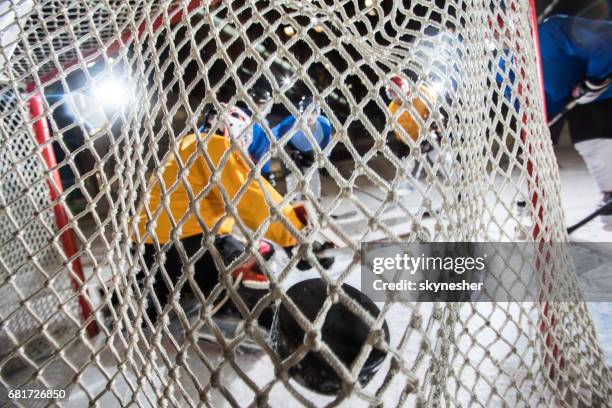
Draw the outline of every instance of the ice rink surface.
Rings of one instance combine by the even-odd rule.
[[[565,146],[556,151],[560,166],[562,185],[562,201],[566,216],[568,225],[572,225],[586,216],[600,204],[601,196],[593,178],[591,178],[581,158],[571,147]],[[606,263],[599,261],[597,266],[591,268],[581,265],[588,265],[588,260],[577,259],[577,270],[583,290],[595,293],[597,297],[602,294],[612,295],[612,258]],[[595,323],[600,342],[605,351],[607,360],[612,366],[612,302],[589,303],[589,309]],[[569,238],[574,242],[601,242],[612,243],[612,231],[607,231],[599,219],[596,219],[575,232]]]
[[[479,380],[472,380],[471,391],[458,391],[456,395],[467,402],[472,391],[477,394],[482,386],[485,391],[490,385],[487,380],[493,381],[504,399],[513,400],[516,396],[503,371],[518,364],[514,357],[498,358],[494,356],[509,356],[509,344],[496,340],[498,332],[509,338],[516,338],[515,347],[529,349],[525,339],[507,331],[529,330],[505,325],[507,315],[520,315],[522,309],[513,303],[494,308],[483,303],[477,306],[478,310],[463,308],[460,314],[473,316],[469,320],[476,327],[482,327],[484,317],[493,325],[486,331],[479,330],[477,341],[483,345],[475,348],[468,336],[460,346],[472,361],[482,361],[478,368],[482,375]],[[131,398],[137,398],[142,405],[155,406],[154,400],[144,396],[151,391],[151,385],[144,384],[134,396],[130,388],[138,387],[139,367],[126,365],[119,367],[116,361],[126,351],[118,350],[114,356],[108,350],[98,355],[99,367],[88,367],[80,378],[89,395],[102,395],[98,401],[104,406],[117,406],[129,403]],[[568,226],[578,221],[596,208],[601,197],[594,182],[589,175],[582,161],[571,147],[564,147],[558,151],[563,188],[562,195]],[[220,381],[242,406],[254,402],[255,394],[230,364],[224,363],[218,348],[212,344],[200,342],[188,347],[186,362],[200,384],[205,385],[210,375],[194,347],[199,347],[212,365],[223,364]],[[392,346],[397,347],[413,313],[417,312],[425,318],[432,313],[431,304],[423,303],[409,306],[393,304],[386,313],[390,328]],[[274,380],[274,367],[268,356],[257,354],[237,354],[235,359],[241,369],[258,387],[264,387]],[[612,303],[589,304],[596,325],[599,338],[607,354],[608,361],[612,364]],[[609,265],[593,269],[583,268],[578,271],[585,290],[612,292],[612,258]],[[612,242],[612,232],[605,231],[599,220],[595,220],[571,236],[573,241],[592,242]],[[177,371],[176,385],[168,391],[183,405],[187,406],[181,395],[189,395],[197,401],[197,388],[184,370]],[[427,363],[410,367],[416,359],[417,344],[424,339],[424,333],[417,333],[401,349],[409,368],[419,378],[425,375]],[[297,406],[298,402],[281,382],[276,382],[268,391],[268,402],[274,406]],[[390,397],[389,404],[395,405],[407,378],[405,374],[399,373],[385,394]],[[332,279],[338,278],[351,262],[350,251],[345,254],[339,254],[333,267],[328,273]],[[330,403],[334,399],[320,396],[292,382],[292,386],[303,396],[318,406]],[[63,406],[74,407],[83,406],[87,400],[83,389],[75,387],[71,400]],[[229,406],[227,400],[216,391],[212,391],[210,403],[216,407]],[[284,286],[289,287],[294,280],[318,276],[316,270],[289,277]],[[176,357],[175,348],[167,338],[162,338],[161,343],[171,360]],[[373,392],[383,379],[378,374],[367,387],[366,391]],[[351,273],[347,281],[356,287],[360,286],[359,273]],[[353,399],[345,402],[343,406],[368,406],[363,400]],[[166,378],[167,370],[149,372],[148,378]],[[111,378],[116,391],[125,389],[125,393],[103,392]],[[489,406],[503,406],[503,400],[497,397],[488,401]],[[523,354],[522,361],[533,361],[537,370],[537,357]],[[460,374],[467,378],[475,375],[469,367]],[[529,390],[520,390],[528,398],[539,398],[541,395],[531,395]],[[380,371],[385,374],[390,364],[388,358]],[[162,358],[156,350],[149,350],[154,359]],[[411,407],[414,403],[414,397],[409,397],[405,404]],[[523,375],[515,370],[513,375],[515,380]],[[436,328],[429,327],[427,332],[434,333]],[[353,265],[353,272],[358,269],[359,265]],[[494,358],[483,357],[486,353]]]

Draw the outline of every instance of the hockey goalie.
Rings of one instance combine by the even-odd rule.
[[[200,300],[209,298],[215,289],[229,282],[240,298],[239,302],[229,295],[200,306],[208,309],[214,323],[228,338],[239,336],[245,329],[245,316],[239,305],[243,302],[252,313],[258,305],[263,309],[256,318],[263,337],[272,331],[270,342],[282,355],[296,349],[303,340],[294,318],[282,307],[279,311],[270,298],[270,274],[278,273],[270,259],[275,256],[275,245],[288,250],[295,246],[308,227],[308,216],[302,204],[283,204],[284,198],[263,177],[255,174],[247,152],[253,138],[248,115],[238,107],[225,107],[213,122],[210,134],[198,132],[182,138],[177,147],[178,155],[169,157],[160,176],[154,176],[140,215],[137,241],[143,242],[142,258],[149,277],[144,284],[149,293],[146,312],[147,324],[152,326],[172,318],[181,298],[176,292],[189,292]],[[336,305],[329,311],[322,335],[335,354],[343,357],[343,361],[348,367],[352,364],[369,335],[367,325],[344,305]],[[326,394],[339,392],[341,386],[340,376],[315,352],[311,352],[289,372],[307,387]],[[305,315],[314,320],[323,306],[326,284],[320,279],[299,279],[287,292]],[[374,374],[387,353],[374,349],[358,377],[365,385]],[[375,317],[379,311],[372,301],[355,289],[345,285],[344,289]],[[242,236],[251,235],[250,231],[260,232],[265,239],[258,242],[257,249],[260,256],[251,256]],[[215,334],[206,331],[197,335],[201,339],[216,342]],[[254,353],[261,345],[252,341],[242,346]],[[236,202],[235,210],[229,211],[226,202]],[[279,221],[270,219],[274,207]],[[188,280],[182,287],[178,285],[182,278]],[[388,328],[384,325],[385,333],[388,339]]]

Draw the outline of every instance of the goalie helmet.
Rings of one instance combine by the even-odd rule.
[[[272,99],[271,87],[267,80],[263,79],[258,79],[249,91],[249,95],[257,105],[261,105],[266,103]]]
[[[395,75],[390,78],[390,84],[386,88],[386,94],[389,99],[394,100],[398,100],[402,98],[402,95],[405,95],[409,93],[409,88],[407,80],[402,77],[398,75]]]
[[[259,78],[255,83],[249,91],[248,94],[255,104],[257,110],[261,116],[265,118],[269,115],[272,108],[273,103],[271,103],[272,97],[272,89],[268,81],[264,78]]]

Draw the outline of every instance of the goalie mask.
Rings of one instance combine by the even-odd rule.
[[[407,81],[399,75],[395,75],[390,78],[390,84],[386,88],[386,94],[389,99],[394,100],[401,100],[403,96],[409,94],[409,87]]]
[[[249,127],[250,117],[241,109],[237,107],[231,107],[225,112],[224,116],[225,130],[224,129],[225,136],[233,140],[237,140],[244,148],[248,148],[253,140],[253,132],[251,127]]]
[[[312,97],[306,96],[301,99],[298,104],[298,108],[301,115],[307,115],[306,122],[311,128],[311,132],[313,130],[316,123],[317,119],[321,114],[321,108],[314,101]]]

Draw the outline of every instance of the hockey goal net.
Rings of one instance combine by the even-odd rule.
[[[130,1],[10,0],[0,5],[0,382],[3,403],[12,389],[66,389],[74,406],[326,405],[331,404],[434,406],[610,406],[612,380],[579,289],[569,253],[538,255],[498,254],[515,278],[502,284],[509,292],[525,278],[520,265],[533,264],[543,292],[539,300],[510,299],[500,302],[379,302],[377,317],[367,312],[342,284],[357,286],[361,242],[508,242],[563,243],[567,241],[559,195],[560,183],[544,112],[533,5],[526,1],[447,0],[443,1],[316,0],[302,1]],[[307,203],[310,225],[296,234],[297,250],[268,264],[256,249],[266,228],[248,228],[237,211],[237,200],[221,193],[223,219],[233,218],[236,237],[246,244],[241,260],[252,256],[271,283],[269,292],[254,308],[239,307],[239,329],[230,334],[214,316],[222,299],[239,304],[240,293],[229,279],[237,264],[224,265],[212,241],[222,224],[198,220],[204,234],[197,251],[189,252],[178,243],[191,213],[200,212],[204,195],[188,184],[190,168],[197,156],[214,163],[202,144],[187,158],[181,156],[181,144],[189,135],[214,133],[232,105],[251,112],[247,128],[261,127],[270,148],[256,164],[237,142],[228,146],[248,164],[244,183],[263,183],[264,163],[270,159],[269,175],[285,198],[279,205],[268,199],[269,220],[290,227],[280,207],[298,199]],[[371,331],[348,367],[321,335],[325,316],[309,321],[287,294],[293,282],[319,276],[329,294],[323,311],[339,301]],[[301,169],[285,148],[298,127],[277,140],[271,130],[285,115],[301,116],[296,100],[308,94],[332,128],[328,143],[319,146],[315,132],[304,132],[313,147],[312,161]],[[254,325],[265,309],[282,306],[307,334],[292,353],[282,355]],[[308,353],[317,353],[342,384],[330,396],[315,392],[292,376]],[[222,277],[211,293],[198,290],[194,265],[210,251]],[[334,240],[336,259],[331,268],[324,268],[313,251],[314,240]],[[386,356],[369,382],[358,376],[374,349]],[[182,187],[191,198],[185,214],[170,214],[172,193]],[[178,253],[181,275],[171,279],[162,265],[172,250]],[[164,212],[171,220],[167,239],[158,239],[156,225]],[[271,98],[260,105],[251,90],[265,82]],[[385,89],[400,94],[402,109],[391,111]],[[166,304],[152,288],[162,280],[170,287]],[[149,209],[152,188],[162,183],[160,205]],[[180,165],[173,180],[164,179],[164,170],[172,160]],[[145,316],[151,303],[161,305],[158,320]],[[204,181],[210,188],[225,189],[218,176]],[[401,125],[406,112],[412,118],[414,134]],[[146,245],[155,247],[155,263],[146,262]],[[301,256],[311,264],[307,272],[295,268]],[[299,180],[290,189],[282,179],[289,174]],[[321,194],[313,191],[311,180],[320,176]],[[563,295],[563,302],[550,302],[552,290]],[[516,202],[526,203],[523,215],[515,213]],[[221,170],[229,161],[229,152],[216,164]],[[144,231],[139,231],[138,218],[147,217]],[[211,108],[219,117],[206,124]],[[13,403],[26,406],[32,402],[13,398]],[[258,351],[245,352],[247,342]],[[417,97],[428,114],[417,108]]]

